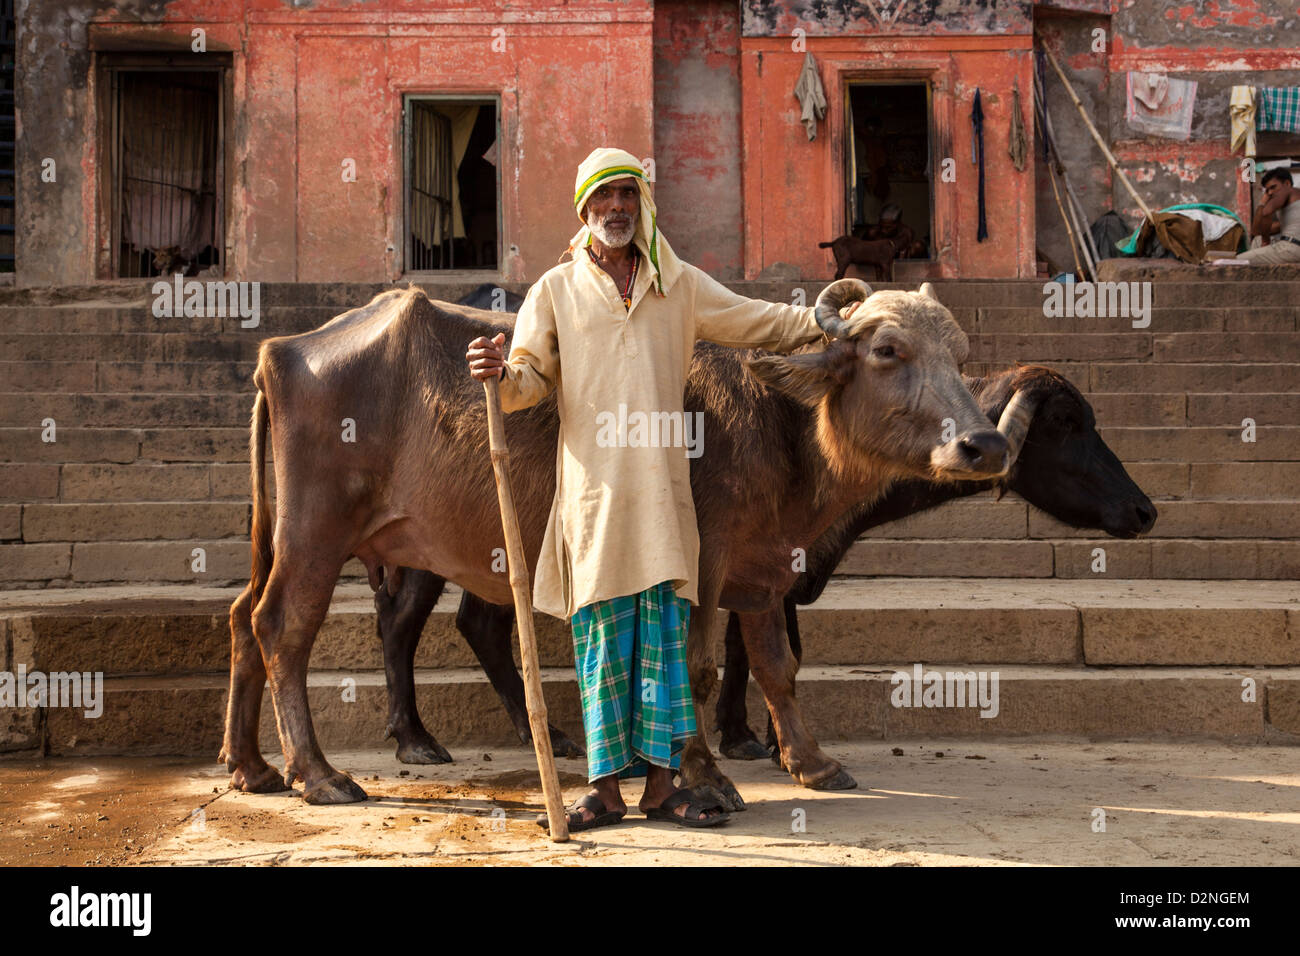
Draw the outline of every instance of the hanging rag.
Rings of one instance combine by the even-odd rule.
[[[971,114],[972,128],[972,161],[978,163],[978,216],[977,241],[982,242],[988,237],[986,221],[985,192],[985,175],[983,129],[983,115],[980,90],[977,88],[974,96]]]
[[[1242,85],[1232,87],[1230,103],[1231,139],[1231,150],[1235,152],[1244,146],[1245,157],[1254,157],[1256,153],[1256,91],[1254,87]]]
[[[815,139],[817,120],[824,118],[827,103],[814,58],[810,52],[806,52],[803,66],[793,92],[801,103],[801,118],[810,141]]]
[[[1258,113],[1257,130],[1265,130],[1291,132],[1300,132],[1300,87],[1285,87],[1275,88],[1263,87],[1258,90]]]
[[[1127,75],[1126,119],[1130,128],[1144,135],[1156,136],[1186,141],[1189,137],[1194,109],[1197,82],[1170,78],[1163,74],[1129,71]]]
[[[1013,98],[1008,150],[1014,166],[1017,171],[1024,171],[1026,163],[1026,156],[1028,151],[1025,125],[1023,121],[1021,99],[1017,81],[1013,86]]]

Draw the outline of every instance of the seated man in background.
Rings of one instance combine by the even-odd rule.
[[[1237,259],[1260,265],[1300,263],[1300,190],[1294,187],[1289,170],[1285,168],[1274,168],[1264,174],[1261,181],[1265,199],[1256,212],[1252,224],[1255,235],[1262,237],[1267,244],[1238,254]]]

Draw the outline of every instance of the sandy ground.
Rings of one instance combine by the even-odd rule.
[[[404,768],[388,750],[332,754],[334,765],[351,773],[370,793],[368,802],[340,807],[311,807],[292,795],[251,795],[229,791],[225,771],[215,763],[179,758],[0,759],[0,864],[273,865],[421,864],[434,865],[1003,865],[1300,865],[1300,751],[1290,748],[1067,742],[953,742],[824,744],[862,783],[862,790],[830,793],[803,790],[769,762],[722,762],[750,805],[721,828],[702,831],[649,822],[634,809],[640,786],[623,787],[631,812],[619,826],[575,834],[569,844],[553,844],[533,820],[542,807],[533,753],[523,748],[470,753],[460,748],[452,765]],[[561,780],[568,801],[585,791],[585,764],[561,760]]]

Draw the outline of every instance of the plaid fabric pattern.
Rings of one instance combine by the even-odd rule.
[[[1257,130],[1300,132],[1300,87],[1269,88],[1265,87],[1258,90],[1258,111]]]
[[[691,604],[677,596],[670,582],[662,582],[635,595],[622,596],[584,606],[572,617],[575,663],[582,703],[590,781],[616,773],[624,779],[646,775],[647,763],[678,770],[683,742],[696,734],[696,726],[685,658],[685,649]]]

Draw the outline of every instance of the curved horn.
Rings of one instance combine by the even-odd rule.
[[[997,429],[1007,440],[1010,448],[1007,465],[1008,472],[1016,461],[1021,450],[1038,403],[1036,399],[1031,398],[1023,391],[1017,391],[1011,397],[998,422]]]
[[[864,302],[871,294],[871,288],[858,278],[844,278],[831,283],[819,295],[815,304],[815,316],[818,324],[831,338],[840,338],[847,337],[851,330],[849,324],[840,317],[839,312],[843,307],[851,302]]]

